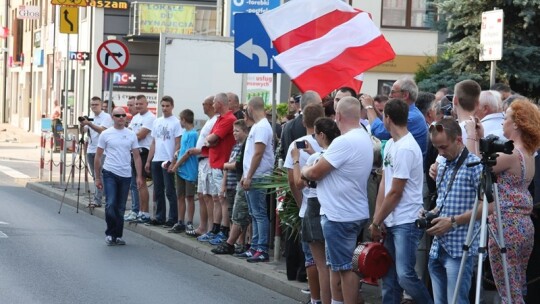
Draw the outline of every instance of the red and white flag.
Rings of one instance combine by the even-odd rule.
[[[274,58],[280,67],[285,71],[302,92],[313,90],[319,93],[322,98],[334,90],[349,83],[361,85],[362,73],[395,57],[395,53],[371,19],[368,13],[358,10],[339,0],[292,0],[277,8],[260,15],[260,20],[279,54]]]

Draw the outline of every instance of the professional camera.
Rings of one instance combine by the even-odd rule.
[[[82,122],[86,120],[89,121],[93,121],[94,119],[87,116],[79,116],[78,119],[79,122]]]
[[[420,229],[428,229],[432,227],[432,220],[438,217],[440,213],[436,212],[431,212],[427,211],[429,212],[425,212],[424,216],[425,217],[416,219],[415,224],[416,227]]]
[[[487,155],[492,155],[499,152],[506,154],[512,154],[514,147],[513,141],[511,140],[504,141],[499,139],[499,137],[495,135],[489,135],[484,138],[480,139],[479,144],[479,149],[482,154]]]

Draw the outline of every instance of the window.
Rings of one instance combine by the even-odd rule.
[[[383,0],[382,5],[382,27],[387,27],[428,29],[434,26],[436,11],[434,0]]]

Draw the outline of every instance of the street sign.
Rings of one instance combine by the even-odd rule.
[[[238,13],[252,13],[261,14],[269,10],[271,10],[279,6],[282,0],[268,0],[264,1],[242,0],[233,0],[229,1],[230,5],[230,18],[229,33],[230,37],[235,37],[235,20],[234,16]]]
[[[503,36],[504,14],[503,10],[494,10],[490,11],[482,12],[482,17],[480,37],[481,50],[480,53],[480,61],[494,61],[502,59],[503,43]]]
[[[39,6],[21,5],[18,8],[17,15],[17,19],[39,19],[41,16],[41,11]]]
[[[79,11],[78,7],[74,6],[62,6],[60,10],[60,16],[59,14],[60,24],[60,32],[68,34],[78,34],[78,29],[79,24],[78,15]]]
[[[87,6],[87,1],[85,0],[51,0],[51,4],[53,5],[72,6]]]
[[[74,52],[70,51],[69,54],[69,59],[72,60],[76,60],[85,61],[90,59],[90,53],[88,52]]]
[[[121,42],[117,40],[109,40],[102,43],[99,47],[97,51],[97,60],[102,69],[108,72],[114,72],[122,70],[127,66],[129,59],[129,52],[127,46]]]
[[[235,73],[283,73],[283,71],[277,64],[272,57],[278,54],[257,15],[252,13],[238,13],[234,15],[236,27],[234,42],[235,51],[234,55],[235,65],[234,67]]]

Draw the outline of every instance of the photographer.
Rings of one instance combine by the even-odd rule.
[[[102,111],[102,103],[100,97],[92,97],[90,103],[91,112],[90,117],[86,116],[82,116],[78,118],[80,123],[81,135],[88,131],[87,146],[87,162],[90,168],[91,174],[95,182],[97,178],[94,168],[94,163],[99,137],[104,130],[113,125],[113,122],[110,115]],[[102,207],[103,190],[96,187],[94,195],[93,204],[96,207]],[[103,164],[105,160],[105,154],[102,155],[101,163]],[[96,173],[99,174],[99,179],[101,179],[102,175],[101,171]]]
[[[435,303],[450,303],[453,298],[463,252],[462,247],[465,242],[472,208],[475,202],[477,190],[482,169],[481,165],[467,167],[468,163],[478,162],[479,158],[467,150],[463,144],[461,126],[452,118],[444,118],[439,122],[430,126],[429,131],[432,143],[442,157],[437,169],[437,191],[436,208],[428,213],[424,213],[422,218],[417,221],[417,226],[425,227],[428,234],[435,236],[431,247],[428,267],[432,282],[434,299]],[[468,258],[463,271],[463,277],[456,303],[469,303],[468,297],[473,270],[474,258]],[[476,240],[471,246],[469,254],[475,257],[478,253],[478,241]]]
[[[514,101],[506,111],[503,126],[503,133],[506,138],[514,141],[514,148],[511,154],[498,153],[497,163],[493,167],[493,172],[496,177],[504,239],[507,251],[508,273],[512,303],[525,303],[523,298],[526,293],[526,268],[532,251],[534,240],[534,228],[530,216],[533,209],[533,201],[528,189],[535,173],[535,164],[534,155],[540,144],[540,112],[536,106],[524,97]],[[490,263],[496,287],[504,303],[508,302],[504,281],[504,271],[500,251],[495,239],[490,234],[488,246]],[[497,224],[495,213],[489,215],[488,221],[490,229],[497,235]],[[502,151],[500,145],[505,143],[499,140],[495,142],[489,142],[489,146],[499,146],[488,150]],[[487,154],[486,144],[482,143],[480,151]],[[490,204],[490,212],[493,208],[493,204]]]

